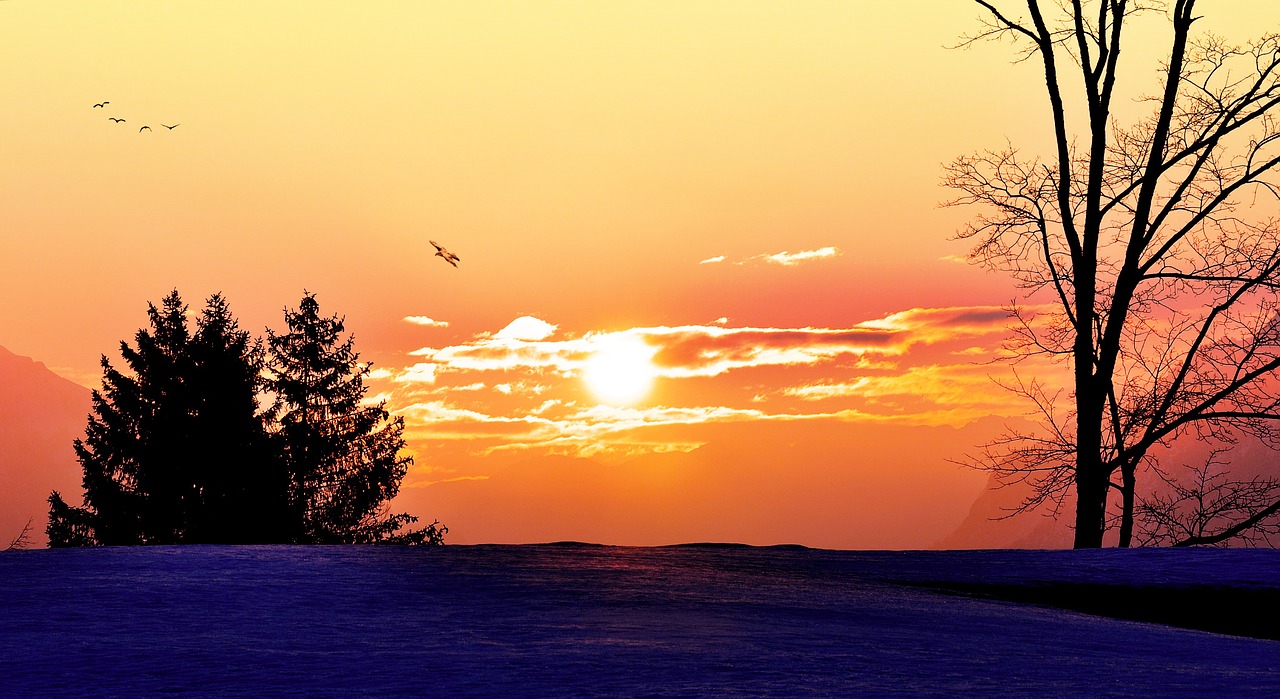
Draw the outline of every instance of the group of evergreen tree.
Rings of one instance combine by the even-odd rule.
[[[69,506],[57,491],[50,494],[49,546],[221,543],[379,543],[440,544],[447,529],[437,523],[414,529],[417,517],[387,509],[413,459],[399,454],[404,445],[402,418],[390,418],[384,404],[364,405],[366,365],[361,362],[339,316],[322,316],[314,294],[305,293],[297,310],[285,310],[286,333],[267,332],[265,341],[240,328],[222,295],[211,296],[191,331],[187,307],[175,289],[158,307],[149,303],[150,329],[139,329],[132,347],[123,340],[119,347],[127,371],[118,370],[103,355],[103,387],[94,393],[84,439],[76,439],[74,449],[83,471],[84,504]]]

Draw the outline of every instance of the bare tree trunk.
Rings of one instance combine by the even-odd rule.
[[[1136,462],[1126,462],[1121,466],[1122,484],[1121,490],[1122,496],[1122,514],[1118,546],[1122,548],[1129,548],[1132,543],[1134,524],[1135,494],[1136,488]]]
[[[1081,387],[1077,394],[1078,415],[1077,428],[1076,476],[1075,480],[1077,497],[1074,548],[1100,548],[1102,543],[1106,502],[1108,491],[1108,473],[1101,457],[1101,441],[1103,414],[1103,402],[1095,399],[1092,380],[1076,384]],[[1077,357],[1077,366],[1090,363]]]
[[[1094,351],[1093,320],[1095,316],[1096,254],[1097,234],[1087,227],[1085,233],[1085,254],[1075,267],[1075,291],[1076,321],[1073,357],[1077,412],[1076,437],[1076,514],[1074,548],[1100,548],[1102,544],[1108,477],[1101,457],[1105,399],[1105,392],[1100,390],[1094,372]]]
[[[1073,545],[1076,549],[1101,548],[1105,522],[1104,518],[1108,488],[1105,470],[1095,457],[1092,463],[1079,463],[1076,475],[1077,504],[1075,537]],[[1085,461],[1086,454],[1082,452],[1080,461]]]

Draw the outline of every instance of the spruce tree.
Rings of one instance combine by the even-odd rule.
[[[219,295],[212,296],[197,323],[197,330],[190,345],[196,416],[186,437],[189,466],[188,479],[198,491],[190,506],[185,542],[270,543],[287,541],[285,511],[287,483],[282,462],[277,458],[259,411],[258,395],[262,386],[263,352],[261,341],[240,329],[225,300]]]
[[[84,438],[75,440],[74,449],[83,471],[84,505],[68,506],[56,491],[50,495],[49,539],[52,546],[281,541],[285,494],[283,471],[258,415],[257,399],[262,361],[261,345],[239,329],[221,295],[211,297],[193,336],[188,328],[186,307],[176,289],[164,299],[160,308],[148,304],[150,328],[137,331],[134,348],[122,340],[119,348],[128,373],[116,369],[103,355],[103,387],[92,394],[92,409]]]
[[[336,316],[322,316],[314,294],[305,292],[297,310],[285,310],[286,333],[278,335],[268,330],[268,387],[276,401],[268,412],[289,477],[289,505],[298,528],[293,539],[300,543],[373,543],[377,542],[440,543],[444,528],[434,524],[404,534],[400,530],[418,519],[406,513],[390,514],[386,504],[396,495],[412,459],[399,454],[404,445],[402,417],[390,418],[384,404],[363,405],[366,389],[363,383],[370,366],[360,363],[352,337],[343,338],[344,320]]]

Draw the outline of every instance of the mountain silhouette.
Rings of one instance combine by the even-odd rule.
[[[16,536],[27,521],[31,520],[30,545],[38,547],[46,544],[45,528],[48,511],[46,500],[51,490],[58,489],[67,500],[79,503],[81,494],[81,472],[72,448],[73,439],[82,436],[90,406],[90,390],[52,373],[44,364],[0,348],[0,456],[0,549]]]

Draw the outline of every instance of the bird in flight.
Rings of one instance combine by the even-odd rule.
[[[124,123],[126,120],[122,118],[109,117],[109,120],[111,120],[116,123]]]
[[[454,254],[448,251],[433,240],[428,240],[437,250],[436,256],[440,256],[447,262],[456,268],[460,258]]]
[[[101,108],[111,103],[109,101],[105,101],[100,103],[95,103],[92,108]]]
[[[151,128],[149,126],[145,125],[139,129],[139,133],[145,130],[150,132]]]
[[[171,126],[162,124],[162,126],[163,126],[168,129],[171,130],[175,128],[181,124],[176,124]]]

